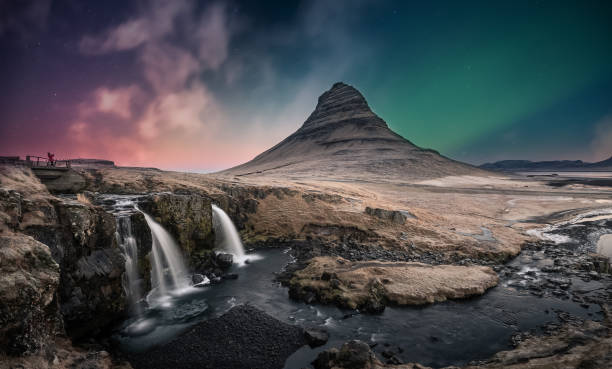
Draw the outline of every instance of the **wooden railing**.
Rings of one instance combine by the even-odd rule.
[[[70,160],[55,160],[51,161],[46,157],[42,157],[38,156],[28,155],[26,158],[26,165],[33,168],[42,168],[40,167],[49,168],[70,168],[71,166]]]

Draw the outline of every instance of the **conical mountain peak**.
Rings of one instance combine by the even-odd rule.
[[[337,82],[328,90],[323,93],[319,98],[316,108],[303,125],[302,129],[307,129],[318,128],[327,124],[345,122],[352,119],[357,124],[359,119],[367,119],[378,118],[370,109],[365,98],[358,90],[351,86],[342,82]],[[378,119],[385,127],[386,125],[383,120]]]
[[[239,176],[274,175],[283,177],[308,178],[333,178],[369,180],[373,178],[397,181],[419,178],[432,178],[447,175],[461,175],[477,172],[476,168],[444,158],[434,151],[421,149],[391,130],[383,120],[372,112],[363,95],[355,88],[339,81],[320,96],[315,109],[301,127],[295,132],[273,147],[257,156],[249,162],[227,170],[222,173]]]

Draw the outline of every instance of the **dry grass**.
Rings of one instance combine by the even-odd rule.
[[[92,205],[90,200],[89,199],[86,195],[82,193],[78,193],[76,196],[78,201],[83,204],[88,205]]]
[[[16,167],[5,165],[0,165],[0,187],[5,189],[17,191],[24,195],[37,194],[49,194],[46,188],[32,172],[29,168]]]

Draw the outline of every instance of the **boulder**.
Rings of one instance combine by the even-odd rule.
[[[0,239],[0,351],[13,355],[31,354],[40,351],[51,341],[51,337],[62,331],[62,325],[56,298],[55,298],[60,279],[60,272],[58,264],[54,261],[48,247],[28,236],[20,235],[2,235]]]
[[[216,263],[220,268],[225,269],[230,268],[233,263],[233,256],[232,254],[224,253],[220,253],[216,255]]]
[[[308,329],[305,329],[304,333],[305,333],[306,340],[309,346],[313,348],[324,345],[329,340],[329,335],[327,331],[321,329],[312,328]]]
[[[359,340],[353,340],[343,344],[340,350],[334,348],[324,351],[318,355],[317,359],[313,363],[314,369],[330,369],[334,368],[341,369],[369,369],[383,366],[381,362],[376,359],[376,357],[367,343]]]
[[[192,284],[195,285],[202,283],[206,280],[206,277],[204,275],[200,274],[193,274],[191,280],[192,278]]]

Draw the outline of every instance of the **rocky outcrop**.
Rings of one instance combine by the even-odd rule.
[[[211,202],[209,198],[193,194],[179,194],[161,193],[152,195],[142,201],[139,205],[141,209],[154,217],[177,241],[191,268],[196,271],[206,268],[209,264],[213,255],[212,250],[214,246],[214,232],[213,228]]]
[[[389,210],[377,208],[366,207],[365,212],[366,214],[377,217],[384,220],[390,221],[394,223],[400,224],[404,224],[409,217],[414,218],[413,215],[406,211],[401,211]]]
[[[52,258],[48,247],[30,237],[22,235],[0,235],[0,351],[13,355],[29,354],[41,350],[51,341],[53,336],[62,330],[61,318],[59,314],[59,309],[55,298],[60,278],[60,272],[58,264]]]
[[[352,340],[343,344],[340,349],[332,348],[322,352],[317,356],[316,360],[312,363],[315,369],[373,369],[383,367],[382,363],[377,359],[367,343],[359,340]]]
[[[318,301],[325,303],[332,303],[345,308],[358,309],[368,312],[381,312],[386,304],[403,305],[421,305],[444,301],[448,299],[458,299],[483,294],[487,289],[496,285],[498,281],[497,275],[490,267],[474,266],[441,265],[435,266],[419,263],[393,262],[386,263],[377,261],[361,262],[354,262],[338,257],[316,257],[302,270],[295,272],[289,283],[289,293],[291,297],[309,302]]]

